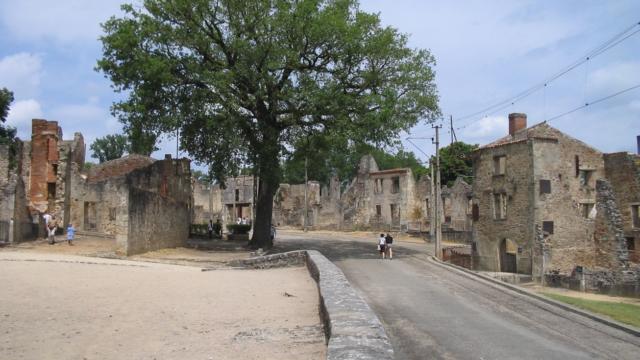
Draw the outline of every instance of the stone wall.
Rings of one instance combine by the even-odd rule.
[[[621,153],[605,154],[604,158],[606,178],[611,184],[620,212],[622,218],[623,230],[625,238],[630,242],[629,246],[633,248],[630,254],[630,260],[636,262],[640,262],[640,227],[634,227],[632,219],[632,206],[640,205],[640,155],[631,154],[620,152]]]
[[[128,207],[128,236],[125,244],[121,239],[117,239],[118,250],[129,255],[170,247],[185,246],[189,235],[189,227],[191,223],[192,191],[191,184],[190,161],[186,159],[173,160],[167,159],[158,161],[147,167],[136,170],[127,175],[126,180],[129,188]]]
[[[473,238],[476,245],[476,251],[474,255],[474,267],[484,270],[493,271],[500,271],[500,246],[503,241],[513,241],[519,249],[516,254],[516,263],[519,270],[524,273],[530,273],[530,259],[522,261],[517,258],[530,251],[531,246],[530,242],[533,236],[533,201],[532,197],[533,189],[533,160],[531,144],[527,142],[518,142],[484,149],[476,152],[473,166],[474,172],[473,195],[473,203],[478,209],[478,220],[473,222]],[[506,201],[506,219],[494,219],[495,198],[496,194],[504,194]],[[499,156],[506,156],[506,166],[504,175],[494,174],[494,158]]]

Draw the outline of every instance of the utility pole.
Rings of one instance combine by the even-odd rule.
[[[307,232],[307,227],[308,207],[308,173],[307,169],[308,163],[308,158],[309,157],[305,156],[305,180],[304,205],[305,203],[304,210],[304,232]]]
[[[430,207],[426,210],[429,211],[430,225],[429,230],[431,239],[435,239],[436,234],[435,229],[435,217],[436,219],[435,212],[435,160],[432,155],[429,160],[430,161],[431,179],[430,185],[431,188]]]
[[[435,125],[435,135],[436,157],[436,177],[435,196],[434,201],[436,218],[435,221],[435,228],[436,234],[435,251],[437,259],[442,259],[441,248],[441,240],[442,232],[441,234],[440,203],[440,198],[441,200],[440,191],[441,191],[440,186],[440,174],[439,151],[439,129],[443,126],[439,125]]]
[[[455,130],[453,126],[453,118],[451,114],[450,116],[450,127],[451,139],[451,143],[456,142],[457,142],[457,138],[455,132]]]

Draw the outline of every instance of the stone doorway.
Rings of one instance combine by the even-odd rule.
[[[503,272],[516,273],[517,271],[516,257],[517,249],[517,245],[512,241],[508,239],[502,239],[500,243],[499,250],[500,267],[500,271]]]

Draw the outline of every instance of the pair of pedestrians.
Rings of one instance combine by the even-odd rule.
[[[378,242],[378,249],[380,253],[382,260],[383,258],[384,260],[387,253],[390,260],[393,258],[392,246],[393,240],[393,238],[388,232],[387,235],[381,234],[380,235]]]

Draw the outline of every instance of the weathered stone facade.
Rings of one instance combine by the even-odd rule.
[[[629,253],[629,260],[636,263],[640,263],[640,155],[634,154],[622,153],[605,154],[604,158],[606,178],[610,181],[617,201],[622,218],[623,231]]]
[[[530,274],[541,280],[547,273],[570,277],[577,269],[587,271],[610,271],[617,280],[626,266],[627,242],[622,234],[623,223],[629,224],[632,206],[640,194],[627,184],[632,183],[637,172],[629,174],[630,170],[620,164],[630,165],[629,158],[616,154],[606,155],[544,123],[526,129],[526,114],[509,114],[511,134],[474,151],[473,215],[474,267],[484,270]],[[627,217],[620,216],[614,193],[630,191],[634,194],[623,194]],[[611,188],[605,180],[605,176],[614,179]],[[633,235],[633,227],[626,228]]]
[[[0,145],[0,243],[15,243],[33,239],[37,234],[37,225],[33,225],[33,220],[27,206],[26,197],[26,189],[21,174],[22,168],[21,163],[23,143],[19,140],[16,145],[16,152],[14,161],[15,169],[10,166],[12,156],[8,145]]]
[[[149,157],[137,155],[131,155],[107,162],[95,167],[88,176],[83,175],[73,176],[72,187],[71,221],[80,232],[116,238],[117,253],[129,255],[170,247],[185,246],[188,237],[192,208],[192,192],[189,160],[185,159],[174,160],[169,157],[161,161],[155,161]]]

